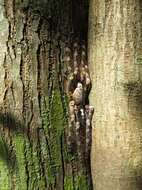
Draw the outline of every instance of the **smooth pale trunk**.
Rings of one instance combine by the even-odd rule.
[[[90,104],[95,106],[95,113],[93,119],[93,137],[91,158],[94,189],[97,190],[138,190],[142,189],[142,5],[141,1],[135,0],[114,0],[110,1],[100,0],[91,0],[90,4],[89,27],[89,58],[90,68],[93,86],[90,98]]]

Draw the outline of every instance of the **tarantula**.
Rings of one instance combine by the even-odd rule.
[[[68,142],[69,148],[74,151],[74,144],[76,144],[76,151],[81,159],[82,158],[84,157],[84,153],[87,157],[90,153],[91,141],[91,134],[92,130],[91,126],[91,122],[94,110],[92,106],[89,106],[89,94],[91,89],[92,83],[91,85],[91,80],[87,63],[86,54],[86,50],[85,45],[78,45],[80,44],[76,42],[74,43],[73,43],[71,48],[67,47],[65,49],[65,56],[66,54],[65,60],[68,70],[68,78],[66,87],[66,91],[69,98],[69,119]]]

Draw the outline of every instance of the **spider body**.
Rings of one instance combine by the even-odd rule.
[[[76,105],[81,105],[83,102],[83,87],[81,83],[78,83],[76,89],[74,91],[72,97],[73,95],[73,99]]]

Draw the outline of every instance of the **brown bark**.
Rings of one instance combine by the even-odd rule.
[[[68,102],[63,83],[65,75],[66,67],[64,60],[66,47],[69,47],[73,53],[72,45],[77,38],[80,45],[86,38],[86,22],[87,14],[86,10],[87,4],[85,3],[77,4],[80,2],[62,1],[25,1],[5,0],[0,6],[2,10],[1,20],[0,43],[2,47],[2,51],[0,51],[0,112],[1,139],[0,144],[2,152],[0,155],[0,170],[3,177],[0,181],[0,189],[4,190],[11,189],[16,189],[29,190],[33,189],[64,190],[69,189],[73,190],[77,189],[91,189],[90,172],[88,173],[90,165],[82,163],[76,153],[70,154],[66,144],[66,134],[68,123]],[[80,11],[78,17],[86,21],[81,24],[79,19],[76,23],[73,18],[73,9],[79,7]],[[80,26],[77,31],[77,23]]]
[[[142,36],[141,32],[142,26],[142,19],[141,1],[136,0],[124,1],[115,1],[91,0],[90,6],[89,41],[89,60],[93,86],[92,88],[90,100],[95,107],[95,116],[93,120],[93,131],[92,154],[92,171],[94,188],[97,190],[108,190],[112,189],[123,190],[138,190],[142,189],[142,142],[141,144],[142,136],[142,73],[141,50]]]

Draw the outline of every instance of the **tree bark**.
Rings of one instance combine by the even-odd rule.
[[[119,0],[117,1],[91,0],[90,4],[89,27],[89,61],[93,87],[92,88],[90,99],[91,104],[95,106],[95,112],[93,120],[93,132],[91,161],[94,189],[97,190],[108,190],[112,189],[123,190],[138,190],[142,189],[142,32],[142,3],[138,0],[123,1]]]
[[[80,44],[84,40],[86,45],[87,33],[87,10],[88,5],[87,1],[73,2],[68,0],[64,1],[61,0],[57,1],[53,0],[49,1],[42,0],[38,1],[32,1],[0,0],[0,6],[1,13],[0,16],[0,44],[1,48],[0,55],[0,135],[0,140],[0,189],[5,190],[13,189],[34,190],[44,189],[53,190],[75,190],[79,189],[84,190],[91,189],[90,170],[90,165],[80,161],[75,152],[71,155],[66,144],[67,139],[66,134],[68,123],[68,98],[64,88],[64,76],[66,69],[64,61],[66,45],[71,48],[76,36]],[[80,9],[79,14],[81,14],[80,18],[86,21],[81,23],[79,18],[77,21],[73,16],[73,11],[75,8],[77,14],[78,7]],[[77,31],[77,25],[80,26]]]

